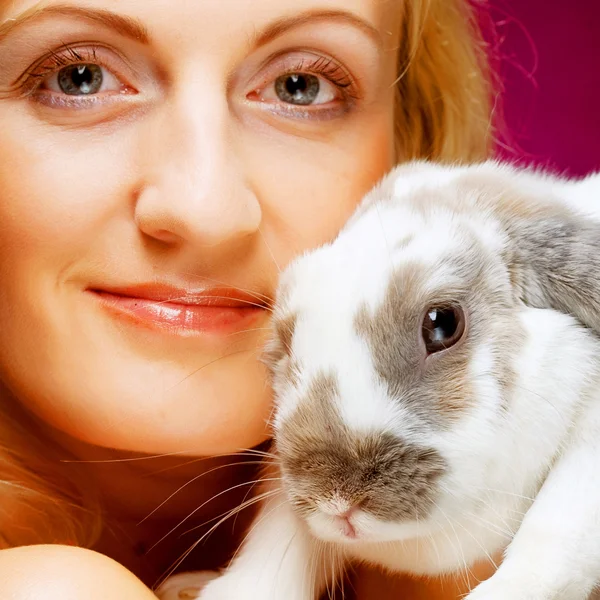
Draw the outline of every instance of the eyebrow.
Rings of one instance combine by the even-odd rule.
[[[35,7],[12,19],[8,19],[0,25],[0,41],[13,31],[26,23],[34,22],[49,16],[59,16],[74,17],[93,21],[106,27],[125,37],[145,44],[149,44],[149,35],[147,30],[138,20],[116,14],[107,10],[79,7],[66,4],[60,4],[44,7]]]
[[[279,37],[292,29],[308,24],[321,21],[336,21],[339,23],[349,25],[361,30],[369,37],[380,47],[382,44],[382,38],[380,33],[377,28],[367,21],[350,11],[333,9],[327,10],[318,9],[316,10],[311,10],[289,17],[284,17],[272,23],[255,36],[253,42],[255,46],[262,46]]]
[[[49,16],[60,16],[73,17],[90,20],[111,29],[125,37],[129,38],[144,44],[149,44],[150,37],[145,26],[137,20],[117,14],[108,10],[84,8],[67,4],[60,4],[43,7],[36,7],[13,19],[8,20],[0,25],[0,41],[13,31],[26,23],[33,22]],[[293,29],[308,24],[321,21],[336,21],[340,23],[350,25],[361,30],[380,47],[382,42],[381,34],[372,24],[353,13],[345,10],[311,10],[289,17],[284,17],[275,21],[253,37],[253,44],[258,47],[266,44]]]

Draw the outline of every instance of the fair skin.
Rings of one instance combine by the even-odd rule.
[[[112,533],[105,534],[99,549],[134,571],[147,584],[153,584],[196,538],[170,536],[148,555],[135,549],[151,547],[213,495],[256,477],[254,468],[209,470],[241,458],[213,459],[190,463],[190,458],[232,454],[267,441],[271,396],[260,357],[279,271],[298,253],[332,239],[362,196],[394,163],[393,87],[400,22],[396,3],[376,0],[94,0],[0,1],[0,219],[2,299],[0,306],[0,375],[6,396],[16,399],[46,425],[57,444],[83,462],[89,482],[100,489]],[[0,567],[1,597],[47,597],[43,582],[54,579],[61,597],[150,597],[146,587],[118,564],[83,550],[25,548],[2,552]],[[182,530],[193,528],[241,502],[249,488],[245,486],[194,513]],[[194,556],[193,568],[215,568],[227,553],[221,539],[208,551]],[[208,475],[188,486],[153,513],[173,493],[202,472]],[[211,308],[197,302],[200,296],[219,296]],[[89,572],[100,572],[103,589],[90,583]],[[18,595],[27,580],[30,596]],[[28,18],[32,7],[45,9]]]

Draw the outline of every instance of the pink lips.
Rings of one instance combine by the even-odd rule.
[[[233,288],[213,288],[195,292],[167,286],[153,285],[142,285],[128,288],[110,289],[90,289],[111,312],[141,325],[163,328],[177,335],[212,334],[216,335],[231,333],[247,328],[256,319],[265,313],[269,308],[264,295],[247,293]]]

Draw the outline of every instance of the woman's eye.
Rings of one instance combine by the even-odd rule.
[[[284,102],[291,104],[301,105],[324,104],[335,100],[339,94],[334,85],[312,74],[293,73],[279,77],[275,82],[275,91],[279,99]]]
[[[323,78],[312,74],[299,72],[286,74],[279,77],[273,83],[256,92],[262,102],[281,102],[292,105],[305,106],[327,104],[341,98],[341,92],[339,87]]]
[[[124,90],[125,86],[111,73],[105,68],[95,64],[87,63],[73,64],[62,68],[47,78],[38,89],[71,96],[88,96],[104,92],[119,92]]]

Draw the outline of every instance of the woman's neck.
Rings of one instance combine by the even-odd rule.
[[[235,513],[236,508],[242,504],[251,487],[245,483],[256,480],[257,471],[254,465],[226,466],[233,461],[224,459],[213,459],[196,463],[197,467],[193,472],[188,471],[189,466],[173,468],[172,479],[164,477],[169,471],[164,472],[157,476],[133,469],[119,473],[107,471],[98,475],[98,483],[108,482],[103,494],[106,516],[104,534],[97,548],[131,569],[149,585],[156,584],[158,579],[173,568],[179,570],[214,569],[224,566],[243,536],[253,517],[253,511],[247,510],[225,521],[211,534],[210,529],[228,513]],[[112,492],[107,496],[108,485],[112,486]],[[233,462],[240,462],[235,456]],[[182,563],[177,562],[186,556]]]
[[[75,458],[75,462],[65,464],[65,468],[76,467],[84,481],[96,490],[103,512],[104,530],[96,549],[110,556],[131,570],[149,585],[154,585],[161,576],[177,565],[178,561],[193,547],[186,558],[179,566],[178,570],[219,568],[226,562],[242,538],[254,515],[251,508],[227,519],[209,536],[208,531],[228,513],[235,513],[237,507],[251,496],[259,476],[259,459],[250,454],[235,454],[231,456],[201,458],[185,456],[167,456],[153,457],[91,446],[77,440],[61,439],[58,443]]]

